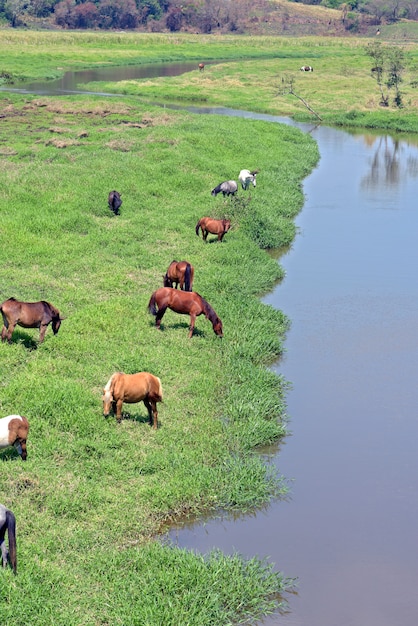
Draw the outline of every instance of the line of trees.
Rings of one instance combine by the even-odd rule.
[[[69,0],[0,0],[0,15],[6,19],[12,27],[24,25],[26,20],[33,18],[49,18],[52,22],[61,27],[74,29],[81,28],[98,28],[107,29],[114,28],[129,29],[136,28],[142,24],[146,24],[149,19],[159,20],[167,12],[169,5],[169,0]]]
[[[62,28],[77,29],[132,29],[153,25],[156,31],[168,28],[173,32],[185,29],[208,33],[218,29],[231,32],[244,32],[252,20],[258,21],[263,16],[276,12],[281,8],[269,0],[185,0],[181,2],[177,0],[0,0],[0,17],[8,21],[12,27],[24,25],[26,21],[44,19]],[[301,4],[319,5],[341,10],[341,22],[346,30],[359,30],[362,19],[377,25],[396,21],[402,18],[418,20],[418,0],[327,0],[290,0]]]
[[[232,32],[238,30],[239,16],[246,16],[253,5],[250,0],[242,0],[236,3],[229,0],[187,0],[183,3],[172,0],[0,0],[0,18],[6,19],[12,27],[22,26],[32,18],[37,19],[43,18],[63,28],[74,29],[134,29],[151,23],[155,24],[155,31],[167,28],[172,31],[178,31],[184,28],[195,29],[200,32],[208,33],[217,28],[223,28]],[[267,0],[258,0],[258,7],[269,12],[275,7]]]
[[[383,23],[393,23],[403,18],[413,20],[418,20],[418,4],[417,0],[319,0],[289,0],[291,1],[309,5],[318,5],[334,9],[339,9],[345,13],[352,12],[372,17],[376,25]]]

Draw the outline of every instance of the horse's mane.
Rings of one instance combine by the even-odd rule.
[[[201,295],[196,292],[195,292],[199,297],[201,301],[205,316],[208,319],[214,324],[219,318],[215,311],[212,307]]]
[[[114,372],[108,381],[104,389],[105,392],[110,391],[114,382],[115,378],[124,373],[122,372]]]

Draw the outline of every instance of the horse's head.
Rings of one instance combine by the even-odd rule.
[[[223,227],[225,232],[228,232],[231,227],[231,221],[229,219],[226,219],[222,220]]]
[[[218,317],[213,325],[213,329],[216,335],[220,337],[221,339],[223,336],[223,329],[222,322]]]
[[[163,277],[163,286],[166,287],[173,287],[173,284],[170,278],[169,279],[167,272]]]
[[[52,318],[52,322],[51,324],[54,335],[58,333],[61,323],[64,319],[67,319],[63,316],[61,316],[59,310],[54,307],[50,304],[50,309]]]
[[[108,417],[111,411],[111,409],[113,401],[113,397],[111,389],[109,383],[103,390],[102,403],[103,401],[103,415],[104,417]]]

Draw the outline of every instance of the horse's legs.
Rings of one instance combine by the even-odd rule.
[[[149,423],[156,431],[157,427],[157,421],[158,415],[157,406],[155,401],[150,399],[144,399],[144,403],[148,411],[149,419]]]
[[[7,567],[8,559],[8,552],[6,544],[4,540],[4,535],[3,538],[0,538],[1,551],[2,557],[2,562],[3,568]]]
[[[167,306],[160,307],[156,315],[156,325],[157,329],[160,329],[161,320],[165,313],[167,308]]]
[[[1,339],[3,343],[6,339],[7,335],[7,329],[6,322],[3,326],[1,334]]]
[[[209,231],[205,230],[202,229],[202,236],[204,241],[208,240],[207,239],[207,238]]]
[[[27,455],[26,439],[19,439],[15,442],[15,446],[18,445],[18,451],[23,461],[26,461]]]
[[[40,334],[39,343],[42,343],[44,339],[48,324],[41,324],[40,329]]]
[[[5,541],[5,534],[7,526],[7,518],[5,517],[1,519],[4,520],[1,526],[0,527],[0,543],[2,558],[2,563],[3,567],[7,567],[8,557],[8,552],[7,547]]]
[[[192,337],[195,325],[196,318],[196,314],[194,313],[190,313],[190,328],[188,337],[190,338]]]
[[[8,343],[11,343],[12,339],[12,334],[15,328],[16,324],[17,323],[10,323],[6,326],[5,327],[7,328],[7,332],[5,332],[5,338],[7,338]],[[3,330],[2,332],[2,340],[3,338]]]
[[[116,414],[117,422],[120,423],[122,418],[122,409],[123,401],[124,400],[120,399],[116,401]]]

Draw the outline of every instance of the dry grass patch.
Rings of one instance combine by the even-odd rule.
[[[134,144],[135,143],[131,142],[120,140],[114,140],[107,142],[105,145],[109,148],[116,151],[127,152],[128,152],[133,148]]]
[[[57,148],[62,149],[72,146],[80,146],[81,144],[82,143],[77,140],[70,140],[72,139],[62,140],[55,139],[45,142],[46,147],[51,145]]]

